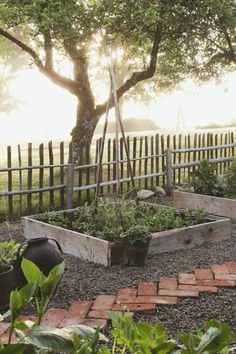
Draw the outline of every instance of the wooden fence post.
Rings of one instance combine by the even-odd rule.
[[[172,168],[172,151],[169,147],[165,152],[166,158],[166,164],[165,168],[166,174],[166,189],[167,195],[171,195],[173,188]]]
[[[73,207],[73,191],[74,173],[74,164],[68,164],[67,168],[67,172],[66,189],[66,208],[68,209],[72,209]]]

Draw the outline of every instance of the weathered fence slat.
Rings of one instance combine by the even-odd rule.
[[[53,154],[53,145],[51,140],[48,145],[49,159],[49,164],[53,166],[54,159]],[[54,184],[54,169],[55,168],[51,167],[49,169],[49,185],[51,188]],[[54,190],[50,190],[49,193],[50,204],[50,208],[54,209]]]
[[[44,146],[45,145],[41,144],[39,146],[39,165],[43,166],[44,164]],[[44,169],[42,168],[40,169],[39,170],[39,189],[42,189],[44,184]],[[39,210],[41,211],[43,207],[43,192],[39,192]]]
[[[27,185],[27,189],[30,190],[32,189],[32,170],[30,169],[28,170]],[[28,166],[32,166],[32,143],[29,143],[28,146]],[[32,207],[32,194],[27,194],[27,210],[30,214],[31,213]]]

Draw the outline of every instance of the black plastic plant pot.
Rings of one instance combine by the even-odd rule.
[[[127,244],[126,249],[126,253],[128,265],[133,266],[144,266],[146,262],[147,255],[148,253],[149,243],[144,243],[142,244],[137,244],[131,245]]]
[[[10,268],[10,269],[2,273],[0,273],[0,310],[6,310],[8,307],[9,309],[10,295],[11,291],[17,288],[17,280],[15,271],[13,267]]]
[[[122,264],[127,263],[126,261],[126,257],[125,246],[124,242],[120,241],[114,241],[111,245],[111,265],[118,264]]]

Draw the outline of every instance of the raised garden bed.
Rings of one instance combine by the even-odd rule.
[[[24,237],[28,239],[42,236],[55,238],[59,241],[64,252],[92,262],[98,263],[106,266],[110,266],[115,263],[119,263],[119,243],[115,242],[111,242],[81,233],[46,223],[41,221],[35,220],[33,216],[22,217],[23,233]],[[226,239],[231,237],[232,229],[232,224],[230,219],[208,215],[204,223],[196,225],[152,233],[152,238],[149,245],[149,254],[155,254],[182,249],[188,249],[201,244],[207,241]],[[74,213],[76,209],[66,211],[67,214]],[[55,213],[61,214],[62,212]],[[165,208],[163,206],[158,207]]]
[[[184,208],[203,208],[210,214],[227,217],[229,218],[236,219],[236,200],[234,199],[219,197],[211,196],[189,192],[185,192],[173,191],[172,195],[173,205]]]

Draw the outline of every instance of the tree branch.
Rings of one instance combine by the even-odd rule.
[[[44,33],[44,41],[45,59],[45,67],[50,70],[53,70],[53,46],[51,36],[49,31],[48,31]]]
[[[145,80],[153,77],[155,73],[156,69],[157,59],[157,55],[159,51],[159,47],[161,40],[161,29],[159,25],[157,25],[154,35],[153,43],[150,55],[150,60],[147,69],[139,72],[133,72],[130,78],[117,90],[117,94],[118,98],[121,98],[129,89],[133,87],[138,83]],[[96,112],[99,116],[105,113],[108,102],[108,99],[107,101],[96,107]],[[114,104],[112,99],[110,99],[109,105],[110,109]]]
[[[47,67],[48,62],[44,65],[42,61],[36,52],[31,48],[21,41],[16,38],[6,31],[1,28],[0,29],[0,35],[4,36],[4,37],[12,42],[22,49],[24,51],[30,55],[38,69],[54,83],[70,92],[77,97],[81,94],[81,91],[78,86],[76,82],[66,77],[62,76],[57,73],[52,69]],[[49,58],[45,61],[49,60]]]

